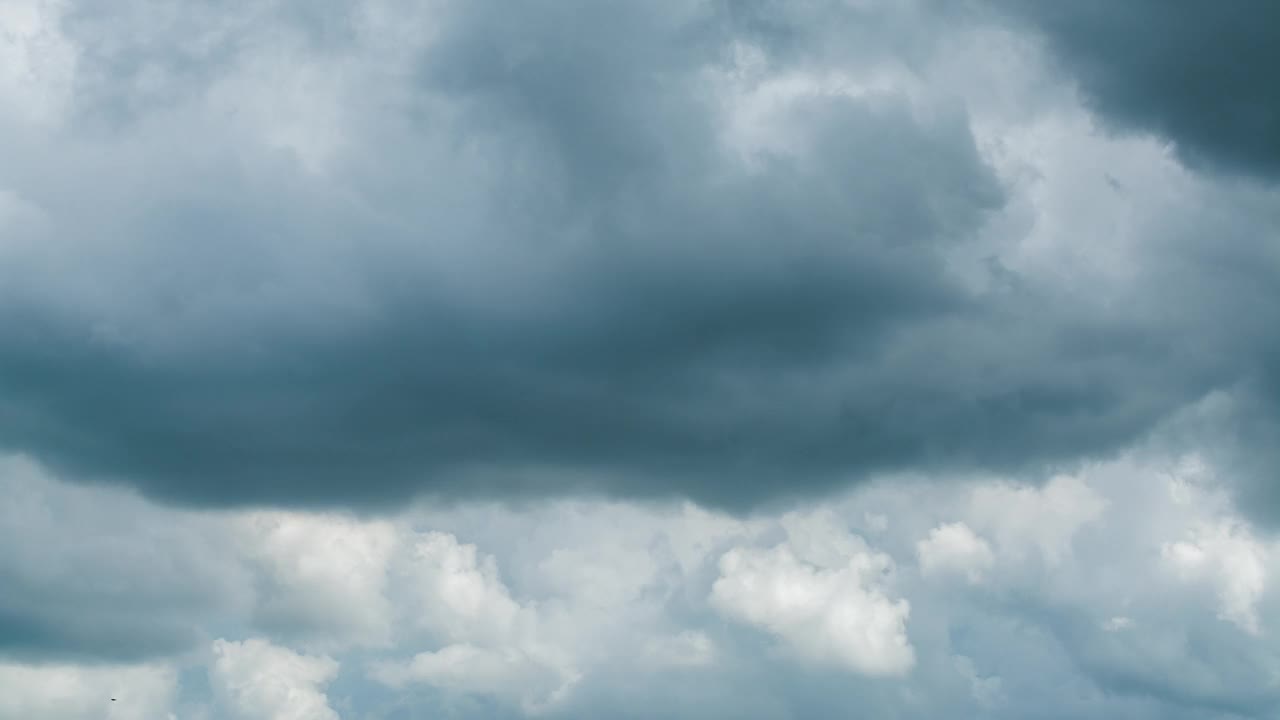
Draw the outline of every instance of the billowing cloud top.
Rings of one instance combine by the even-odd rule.
[[[199,0],[169,7],[147,1],[6,0],[0,3],[0,548],[0,670],[0,718],[404,718],[421,708],[449,716],[842,717],[856,701],[873,717],[1271,717],[1280,707],[1280,657],[1268,641],[1280,506],[1280,103],[1280,5],[1262,0],[1227,3],[823,0],[355,0]]]

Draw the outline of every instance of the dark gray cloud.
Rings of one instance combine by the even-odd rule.
[[[115,617],[97,614],[85,615],[75,609],[46,607],[16,611],[0,609],[0,655],[25,661],[74,660],[93,662],[110,661],[136,661],[151,657],[173,654],[190,649],[200,638],[190,626],[176,622],[160,624],[151,619],[139,617]]]
[[[423,491],[448,496],[589,491],[637,496],[680,495],[735,508],[833,486],[881,469],[958,467],[1032,470],[1120,449],[1172,412],[1250,370],[1229,356],[1180,345],[1189,323],[1164,321],[1142,284],[1128,313],[1084,303],[1079,288],[1004,281],[997,262],[980,285],[962,281],[955,261],[1014,193],[982,158],[962,108],[892,90],[841,94],[810,88],[775,98],[769,83],[927,60],[939,28],[906,11],[851,10],[835,4],[669,2],[656,7],[625,3],[441,4],[423,21],[379,25],[360,13],[319,24],[288,6],[204,3],[194,15],[118,14],[73,6],[62,27],[82,55],[62,126],[6,132],[4,182],[29,211],[8,224],[0,289],[0,443],[74,477],[124,480],[155,496],[188,503],[382,504]],[[841,36],[869,38],[851,51]]]
[[[183,652],[208,639],[199,625],[218,622],[250,599],[249,575],[221,551],[225,538],[216,534],[220,527],[204,518],[186,518],[179,522],[139,499],[120,492],[62,486],[26,460],[0,457],[0,493],[6,499],[0,512],[0,544],[6,548],[0,563],[0,658],[43,662],[69,659],[93,662],[129,661]]]
[[[1100,0],[1065,3],[998,3],[1042,33],[1065,70],[1078,80],[1081,90],[1099,114],[1119,128],[1158,133],[1175,143],[1181,157],[1191,165],[1276,179],[1280,174],[1280,91],[1269,73],[1280,64],[1280,6],[1266,0],[1246,0],[1225,6],[1191,0],[1170,2],[1155,0],[1117,3]]]

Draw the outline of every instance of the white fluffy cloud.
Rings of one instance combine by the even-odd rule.
[[[994,565],[994,556],[986,540],[978,536],[962,522],[944,524],[932,529],[927,537],[917,543],[917,555],[922,573],[928,575],[938,573],[957,572],[963,574],[971,584],[980,582],[984,573]]]
[[[979,485],[972,494],[968,514],[971,523],[994,537],[1001,552],[1022,557],[1030,550],[1035,550],[1042,561],[1051,566],[1059,563],[1071,553],[1072,540],[1081,527],[1100,518],[1108,505],[1105,497],[1077,476],[1057,476],[1042,487],[1021,486],[999,481]]]
[[[59,0],[6,0],[0,7],[0,113],[13,115],[26,122],[49,122],[56,119],[67,99],[77,59],[76,49],[60,31],[59,26],[66,3]]]
[[[887,713],[915,706],[922,718],[951,706],[995,717],[1019,717],[1053,691],[1040,678],[1060,677],[1125,698],[1129,682],[1141,682],[1170,706],[1209,707],[1251,696],[1249,708],[1266,707],[1280,658],[1266,643],[1277,557],[1271,541],[1235,513],[1203,464],[1133,457],[1089,467],[1039,487],[988,479],[906,484],[885,481],[802,511],[739,520],[693,507],[578,501],[503,508],[491,506],[415,507],[383,519],[300,512],[199,513],[159,507],[117,490],[64,485],[26,460],[8,461],[0,532],[5,538],[46,537],[44,556],[28,545],[0,563],[8,583],[0,604],[0,639],[16,637],[5,617],[41,618],[61,610],[14,599],[80,596],[56,588],[88,578],[84,603],[117,602],[121,609],[94,616],[122,633],[143,625],[144,611],[124,611],[170,598],[165,615],[189,620],[193,637],[222,637],[212,651],[176,655],[161,663],[100,665],[29,658],[7,661],[0,716],[92,718],[96,694],[118,688],[118,717],[251,718],[332,717],[410,704],[471,717],[490,711],[566,718],[598,715],[601,708],[644,687],[664,695],[653,711],[688,718],[731,706],[739,716],[769,718],[806,705],[781,678],[835,672],[867,702]],[[187,561],[215,604],[183,602],[161,569]],[[59,542],[55,529],[69,524],[101,528],[100,546],[121,553],[100,561],[90,548]],[[1055,698],[1079,717],[1121,712],[1107,702]],[[982,580],[964,593],[937,579],[946,574]],[[207,673],[212,694],[179,681],[188,672]],[[103,640],[92,633],[74,645],[82,654]],[[1016,508],[1036,522],[1002,517],[999,506]],[[146,519],[146,526],[111,522],[112,514]],[[339,667],[343,668],[341,704],[331,697]],[[284,608],[294,608],[298,623],[280,622]],[[761,683],[760,671],[782,684]]]
[[[494,557],[479,555],[475,545],[459,543],[454,535],[433,531],[413,537],[398,571],[407,591],[406,604],[411,619],[443,646],[416,654],[407,661],[383,661],[372,666],[370,677],[395,688],[411,683],[424,683],[449,691],[511,699],[529,713],[540,712],[563,699],[580,677],[568,652],[543,638],[537,610],[517,603],[499,576]]]
[[[1257,606],[1265,588],[1267,578],[1268,548],[1253,538],[1249,530],[1238,522],[1227,520],[1212,524],[1203,524],[1192,529],[1189,538],[1163,544],[1161,550],[1163,560],[1183,579],[1210,583],[1215,588],[1219,606],[1219,616],[1252,634],[1259,634],[1260,628]]]
[[[1047,691],[1038,685],[1042,672],[1124,694],[1124,677],[1138,678],[1180,703],[1221,703],[1246,692],[1266,699],[1268,672],[1280,672],[1280,658],[1265,645],[1276,557],[1269,540],[1234,513],[1203,464],[1133,458],[1087,468],[1037,488],[991,479],[920,484],[878,483],[810,510],[738,520],[692,507],[579,501],[508,508],[463,505],[443,510],[422,505],[383,519],[300,512],[198,514],[155,506],[115,490],[64,485],[24,459],[8,460],[0,532],[6,537],[48,537],[43,556],[29,546],[0,563],[9,583],[0,608],[30,614],[35,606],[12,603],[79,577],[93,579],[86,603],[112,598],[125,608],[167,597],[162,567],[187,561],[217,604],[175,602],[165,613],[188,618],[196,633],[250,640],[218,640],[213,653],[178,656],[173,664],[100,666],[20,660],[6,664],[5,712],[89,718],[96,692],[120,685],[119,717],[201,717],[199,707],[209,705],[208,717],[286,717],[297,706],[324,717],[340,708],[325,695],[342,662],[345,701],[360,712],[377,692],[456,709],[471,701],[496,702],[508,712],[559,717],[591,715],[626,688],[661,687],[693,717],[702,697],[745,682],[741,673],[836,671],[885,709],[899,690],[922,703],[947,703],[1000,717],[1016,717]],[[71,524],[100,526],[103,547],[125,551],[107,561],[57,541],[53,530]],[[797,699],[757,682],[756,717],[774,717]],[[212,699],[178,682],[182,668],[208,673]],[[939,573],[982,580],[963,594],[935,580]],[[97,616],[125,629],[141,625],[122,610]],[[147,526],[109,522],[112,515],[147,518]],[[1188,651],[1191,642],[1207,647],[1211,663]],[[1003,517],[999,507],[1015,508],[1033,520]],[[1072,711],[1088,717],[1104,706],[1084,704]],[[284,608],[294,608],[297,624],[279,622]],[[774,643],[780,652],[759,654],[758,642]],[[50,682],[78,690],[49,694]]]
[[[412,542],[409,559],[401,569],[410,588],[410,601],[416,604],[413,610],[414,620],[443,638],[452,641],[476,639],[500,643],[527,630],[526,625],[533,620],[528,611],[515,602],[499,576],[494,557],[480,555],[475,545],[461,543],[451,534],[431,531]]]
[[[362,522],[336,515],[271,512],[247,513],[235,523],[244,556],[257,571],[260,590],[256,611],[258,622],[325,644],[383,645],[390,639],[391,608],[385,595],[388,566],[398,537],[392,524],[385,521]]]
[[[769,549],[738,547],[727,552],[720,560],[720,575],[712,589],[712,604],[729,617],[763,628],[783,640],[802,656],[818,662],[833,663],[866,675],[899,675],[911,669],[916,659],[905,629],[910,607],[906,599],[891,599],[883,589],[882,578],[894,566],[890,557],[867,548],[860,538],[846,533],[798,532],[806,523],[791,521],[797,532],[788,541]]]
[[[337,675],[340,663],[328,657],[304,655],[257,638],[243,641],[216,640],[213,645],[214,658],[209,671],[210,682],[222,705],[233,717],[244,720],[338,720],[339,716],[330,705],[323,688]]]
[[[380,663],[372,668],[371,677],[396,689],[412,682],[426,683],[445,690],[474,694],[487,695],[515,700],[527,714],[539,714],[553,707],[567,696],[577,679],[576,674],[567,673],[545,658],[518,647],[482,647],[464,643],[449,645],[437,651],[419,653],[406,663]]]

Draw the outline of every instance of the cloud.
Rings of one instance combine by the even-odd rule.
[[[189,649],[202,641],[196,626],[235,614],[252,604],[253,592],[244,568],[224,551],[228,534],[216,518],[193,513],[176,517],[128,492],[78,489],[64,485],[31,460],[20,456],[1,456],[0,465],[0,544],[7,549],[0,557],[0,655],[45,661],[57,660],[136,661]]]
[[[65,143],[40,127],[23,133],[29,151],[0,182],[51,222],[4,244],[6,329],[0,383],[14,398],[0,418],[0,439],[72,474],[128,481],[157,496],[199,504],[389,502],[423,490],[448,495],[567,492],[584,476],[624,495],[688,495],[732,505],[778,494],[771,477],[804,458],[825,458],[821,475],[906,459],[923,438],[905,426],[858,449],[861,428],[891,400],[862,390],[880,370],[875,351],[893,329],[958,310],[967,302],[942,271],[939,250],[972,234],[1002,195],[959,113],[913,107],[900,96],[803,91],[767,109],[765,118],[792,138],[785,148],[760,147],[754,171],[728,146],[727,127],[764,77],[730,82],[735,20],[707,6],[672,1],[657,9],[541,4],[515,12],[489,4],[441,3],[432,14],[430,35],[385,48],[374,2],[355,7],[340,40],[320,40],[298,15],[211,5],[207,24],[170,14],[130,18],[133,4],[107,15],[72,6],[60,28],[86,61],[76,77]],[[847,401],[775,378],[799,371],[841,376]],[[709,470],[728,465],[758,476],[745,499],[724,491]],[[566,13],[597,28],[584,36],[551,19]],[[55,243],[54,238],[99,238],[90,249]],[[93,274],[67,271],[72,259],[98,267]]]
[[[453,535],[431,531],[414,544],[412,562],[407,571],[415,588],[413,595],[422,605],[415,615],[426,627],[446,638],[457,639],[486,634],[493,638],[505,638],[518,631],[520,623],[526,620],[524,610],[510,596],[508,590],[497,575],[493,557],[480,558],[474,545],[460,544]]]
[[[374,667],[370,674],[375,680],[394,687],[402,687],[409,682],[422,682],[450,691],[516,698],[527,714],[538,715],[567,695],[576,680],[573,676],[567,678],[555,668],[521,650],[513,648],[483,648],[468,644],[452,644],[437,651],[418,653],[406,664],[384,663]]]
[[[338,715],[329,704],[323,689],[337,674],[340,665],[330,657],[302,655],[260,639],[253,638],[242,641],[216,640],[213,644],[214,661],[210,670],[210,682],[232,716],[246,720],[338,720]]]
[[[1002,701],[1001,691],[1002,681],[998,676],[985,677],[978,674],[970,658],[963,656],[955,656],[954,661],[956,671],[970,681],[972,698],[981,705],[988,707]]]
[[[1028,7],[1011,3],[535,0],[518,6],[486,0],[149,3],[12,0],[0,8],[0,548],[0,716],[461,718],[838,717],[1087,717],[1174,720],[1273,717],[1280,708],[1280,654],[1273,645],[1280,453],[1280,290],[1273,89],[1252,68],[1269,68],[1271,9],[1172,9],[1149,2]]]
[[[916,659],[905,629],[910,610],[908,601],[890,599],[880,586],[879,576],[891,569],[892,559],[867,549],[856,536],[829,538],[839,545],[848,546],[854,552],[832,554],[829,547],[815,554],[810,547],[797,549],[787,542],[771,549],[733,548],[720,559],[720,575],[712,589],[712,603],[726,616],[765,629],[787,643],[804,658],[823,663],[833,663],[866,675],[896,675],[910,670]]]
[[[6,30],[0,42],[0,113],[14,116],[21,121],[38,124],[49,122],[64,112],[72,90],[72,82],[76,69],[76,47],[58,30],[64,4],[47,0],[18,0],[6,4],[0,11],[0,22]]]
[[[235,532],[243,546],[241,552],[258,571],[258,599],[255,611],[257,624],[300,639],[323,637],[325,641],[381,646],[389,641],[392,619],[385,593],[386,577],[398,537],[392,524],[378,521],[362,522],[336,515],[303,515],[275,512],[258,512],[239,517]]]
[[[1265,588],[1267,549],[1251,537],[1249,531],[1238,524],[1228,521],[1207,527],[1195,528],[1190,539],[1164,543],[1161,548],[1161,557],[1179,576],[1187,580],[1208,579],[1217,589],[1220,604],[1219,617],[1233,623],[1247,632],[1256,634],[1260,631],[1256,605]]]
[[[676,635],[667,637],[655,637],[646,643],[643,649],[643,654],[660,667],[701,667],[716,663],[716,648],[712,640],[705,632],[686,630]]]
[[[216,4],[188,13],[147,13],[131,2],[108,14],[72,3],[46,31],[77,53],[69,98],[53,122],[13,127],[0,186],[23,215],[3,244],[0,441],[70,476],[131,484],[150,496],[193,505],[388,506],[420,493],[446,498],[562,495],[582,491],[622,497],[681,497],[735,510],[826,491],[886,470],[1029,472],[1120,451],[1177,410],[1256,371],[1261,328],[1227,328],[1194,311],[1207,298],[1247,299],[1235,268],[1266,266],[1223,261],[1220,282],[1193,274],[1184,254],[1140,242],[1165,231],[1134,220],[1134,246],[1111,273],[1110,241],[1080,242],[1095,207],[1058,213],[1041,199],[1081,194],[1088,129],[1050,138],[1059,155],[1017,145],[1042,120],[1007,110],[1019,103],[953,102],[967,91],[1032,93],[998,73],[1006,58],[967,52],[990,28],[904,6],[780,8],[755,2],[730,6],[670,0],[654,7],[544,2],[515,11],[488,3],[441,2],[419,12],[385,0],[368,0],[325,22],[289,3],[269,8]],[[1142,222],[1173,208],[1211,207],[1213,196],[1170,197],[1159,183],[1134,193]],[[1163,287],[1186,281],[1186,317],[1165,313]],[[1179,350],[1187,333],[1221,336],[1221,352]],[[999,141],[1047,181],[1035,186],[1013,171]],[[952,83],[957,62],[990,80]],[[1207,234],[1220,228],[1198,215],[1178,224]],[[1086,204],[1110,204],[1106,181]],[[869,38],[856,52],[838,34]]]
[[[1280,154],[1272,140],[1280,127],[1280,94],[1255,71],[1280,63],[1274,37],[1280,14],[1272,3],[1251,1],[1225,13],[1206,6],[1169,7],[1166,3],[1145,0],[1121,5],[1093,0],[1066,4],[994,3],[1040,33],[1065,70],[1075,78],[1091,106],[1116,127],[1159,134],[1173,142],[1183,158],[1193,165],[1275,179],[1280,171]]]
[[[122,662],[112,645],[81,644],[75,656],[8,646],[3,664],[16,687],[4,697],[31,716],[100,712],[89,700],[100,690],[138,693],[122,708],[151,717],[288,717],[289,708],[381,719],[412,711],[466,717],[597,717],[612,707],[635,708],[633,716],[770,718],[831,713],[854,702],[876,714],[928,719],[950,710],[1001,718],[1030,717],[1047,704],[1075,717],[1185,718],[1266,717],[1279,705],[1280,657],[1266,641],[1276,606],[1271,582],[1277,567],[1271,541],[1237,512],[1211,458],[1200,456],[1167,457],[1153,447],[1039,487],[986,476],[910,480],[891,476],[795,511],[736,518],[691,506],[581,500],[521,504],[419,504],[389,516],[360,518],[323,512],[245,510],[211,514],[160,506],[111,486],[84,487],[34,472],[9,476],[5,497],[21,498],[27,531],[83,525],[86,506],[143,520],[95,537],[107,547],[127,547],[160,534],[169,553],[212,531],[222,537],[211,565],[243,569],[214,576],[218,595],[242,600],[217,607],[162,604],[158,586],[182,587],[186,576],[145,575],[159,563],[112,566],[134,593],[115,596],[141,619],[154,606],[206,642],[147,652],[145,664]],[[990,545],[980,585],[940,583],[918,562],[921,544],[962,526]],[[63,548],[26,546],[7,574],[6,597],[28,594],[67,595],[91,574],[73,574]],[[83,678],[53,706],[45,678]],[[1038,522],[994,523],[990,508],[1002,504]],[[282,623],[262,608],[294,606],[304,623]],[[50,603],[43,616],[69,620],[88,610]],[[354,566],[352,588],[329,586]],[[342,609],[325,595],[366,604]],[[875,529],[873,546],[853,529]],[[124,611],[98,612],[103,624]],[[1177,565],[1185,550],[1200,560]]]
[[[971,514],[978,527],[989,530],[996,539],[1002,551],[1022,556],[1029,547],[1035,549],[1044,562],[1053,565],[1058,563],[1069,553],[1072,540],[1081,527],[1098,519],[1107,508],[1106,499],[1078,477],[1057,476],[1042,487],[1029,487],[997,482],[978,488],[971,497]]]
[[[171,669],[160,665],[123,665],[90,667],[62,664],[31,666],[0,661],[0,716],[17,718],[58,718],[62,720],[174,720],[172,710],[177,687],[177,676]]]
[[[516,701],[526,712],[537,713],[555,705],[567,695],[582,675],[572,664],[572,655],[545,638],[537,608],[519,605],[499,577],[493,557],[478,557],[475,545],[460,544],[453,535],[430,531],[413,542],[411,559],[402,571],[410,588],[410,617],[428,631],[442,646],[437,650],[416,653],[408,662],[382,661],[371,667],[370,677],[393,688],[422,682],[448,691],[495,696]]]
[[[963,522],[942,524],[931,530],[928,537],[917,542],[917,554],[922,574],[926,575],[956,572],[964,574],[970,583],[981,582],[983,572],[990,569],[994,563],[994,555],[986,540],[978,536]]]

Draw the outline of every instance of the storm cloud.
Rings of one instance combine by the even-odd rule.
[[[1280,26],[1272,3],[799,0],[357,0],[200,0],[184,3],[6,0],[0,17],[0,715],[39,720],[520,718],[984,717],[1215,720],[1274,717],[1280,708],[1277,578],[1280,571],[1280,166],[1273,62]]]
[[[1067,3],[995,3],[1042,35],[1064,69],[1074,77],[1093,108],[1118,129],[1156,133],[1174,144],[1182,158],[1195,167],[1261,177],[1273,181],[1280,177],[1280,93],[1269,74],[1280,62],[1280,48],[1275,44],[1280,8],[1265,0],[1247,0],[1224,8],[1201,3],[1148,1],[1111,3],[1099,0]]]
[[[1198,215],[1134,241],[1126,281],[1017,266],[1032,191],[984,148],[963,92],[982,83],[976,71],[950,90],[941,77],[956,49],[946,41],[983,28],[931,15],[925,7],[671,1],[659,3],[365,3],[334,13],[295,3],[203,3],[183,12],[44,5],[43,47],[61,48],[65,61],[37,66],[42,92],[5,107],[0,230],[0,445],[31,455],[67,477],[128,483],[155,497],[189,504],[384,505],[424,493],[446,498],[587,494],[683,498],[734,509],[823,492],[886,470],[989,470],[1037,473],[1119,451],[1194,402],[1267,376],[1267,318],[1276,308],[1274,244],[1248,224],[1276,214],[1267,197],[1223,221]],[[1178,121],[1165,91],[1128,92],[1141,68],[1071,67],[1104,115],[1170,135],[1181,149],[1237,161],[1248,137],[1198,116]],[[1052,50],[1072,57],[1092,21],[1123,29],[1132,8],[1113,23],[1098,13],[1043,20]],[[1239,104],[1262,106],[1260,85],[1239,84]],[[1204,247],[1205,232],[1237,233],[1219,249]],[[1107,240],[1082,234],[1062,241],[1088,249]],[[1195,188],[1187,200],[1207,204],[1215,191]]]

